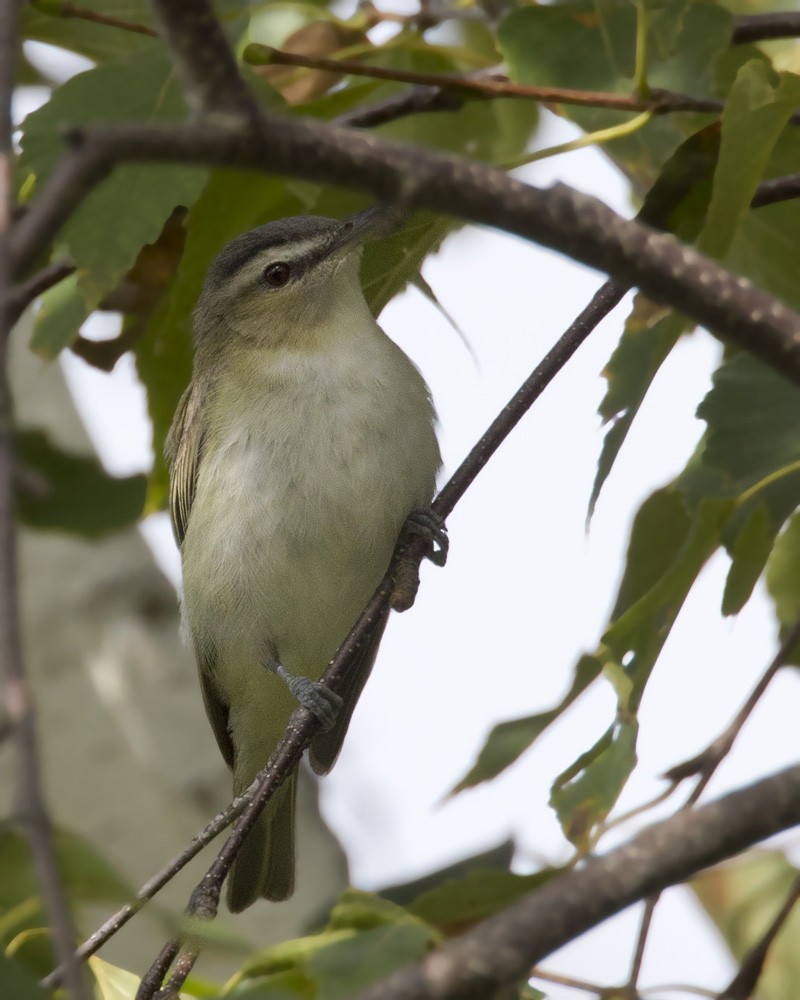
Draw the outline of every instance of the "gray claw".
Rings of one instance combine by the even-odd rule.
[[[291,674],[277,661],[269,660],[266,665],[271,670],[286,683],[290,691],[302,706],[318,719],[324,731],[328,731],[334,726],[343,702],[342,698],[320,682],[313,681],[308,678]]]
[[[449,538],[444,520],[430,508],[411,512],[406,521],[405,527],[408,532],[419,535],[430,542],[430,550],[427,556],[434,564],[441,567],[446,563],[449,547]]]

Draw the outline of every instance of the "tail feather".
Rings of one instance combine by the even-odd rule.
[[[245,840],[230,872],[227,887],[227,903],[231,912],[238,913],[250,906],[260,897],[275,901],[281,901],[291,896],[294,889],[295,871],[295,807],[297,776],[296,770],[278,790]],[[242,784],[242,791],[248,785]]]

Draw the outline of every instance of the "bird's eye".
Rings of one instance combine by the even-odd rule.
[[[287,283],[291,274],[291,270],[290,265],[284,262],[276,262],[266,267],[264,271],[264,279],[269,286],[276,288],[281,287]]]

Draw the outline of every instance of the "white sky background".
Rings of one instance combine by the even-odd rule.
[[[681,469],[703,430],[694,415],[719,354],[719,344],[703,333],[683,341],[664,365],[601,498],[588,537],[584,530],[586,507],[603,435],[596,412],[605,385],[600,374],[622,330],[624,304],[592,335],[473,484],[449,521],[452,553],[444,571],[426,565],[415,609],[392,620],[335,772],[323,782],[323,811],[349,851],[354,884],[370,889],[412,878],[514,836],[519,871],[565,860],[570,853],[547,802],[550,780],[607,729],[615,707],[610,687],[601,680],[506,776],[440,806],[441,798],[469,766],[494,722],[550,708],[562,696],[579,653],[595,647],[619,581],[631,516],[643,498]],[[432,388],[439,414],[446,476],[451,473],[490,421],[599,286],[602,277],[540,248],[503,234],[468,227],[425,264],[424,275],[474,348],[477,366],[441,315],[413,289],[394,300],[381,317],[383,327],[416,361]],[[775,650],[775,629],[768,601],[758,592],[737,620],[722,620],[718,612],[728,559],[720,555],[707,567],[673,630],[641,705],[640,765],[621,799],[625,809],[661,791],[660,772],[699,751],[727,724]],[[92,438],[109,471],[121,474],[148,468],[150,437],[143,396],[127,356],[108,377],[66,352],[62,364]],[[641,984],[689,982],[718,990],[734,969],[722,944],[688,893],[673,889],[661,901],[645,958]],[[788,672],[776,679],[706,796],[706,800],[793,760],[797,705],[796,677]],[[605,984],[626,979],[639,913],[633,908],[544,962],[545,967]],[[518,176],[540,186],[557,179],[588,191],[627,216],[626,184],[600,154],[589,149],[523,168]],[[176,579],[178,560],[164,514],[143,529],[160,563]],[[552,145],[575,134],[567,124],[546,114],[536,145]],[[555,1000],[580,997],[575,991],[541,984]],[[664,1000],[680,993],[658,991]]]

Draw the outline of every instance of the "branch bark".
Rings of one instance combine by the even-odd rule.
[[[800,823],[800,764],[697,809],[679,813],[647,829],[616,850],[550,882],[501,913],[440,948],[418,964],[402,969],[382,982],[359,993],[353,1000],[481,1000],[499,987],[524,980],[533,965],[558,948],[638,900],[683,881],[704,868],[731,857],[766,838]]]
[[[241,76],[236,62],[211,5],[205,0],[182,0],[181,4],[170,0],[152,0],[152,6],[172,55],[172,61],[191,113],[205,114],[238,120],[259,114],[257,102]]]
[[[778,300],[671,237],[619,216],[597,200],[559,183],[548,190],[538,189],[483,164],[315,122],[263,114],[244,129],[235,130],[208,123],[164,127],[132,125],[102,127],[72,133],[73,147],[16,228],[12,251],[16,271],[29,267],[73,208],[119,162],[189,162],[259,170],[360,189],[410,208],[425,208],[504,229],[554,249],[606,273],[625,285],[636,285],[652,299],[679,310],[762,359],[795,381],[800,381],[800,317]]]

